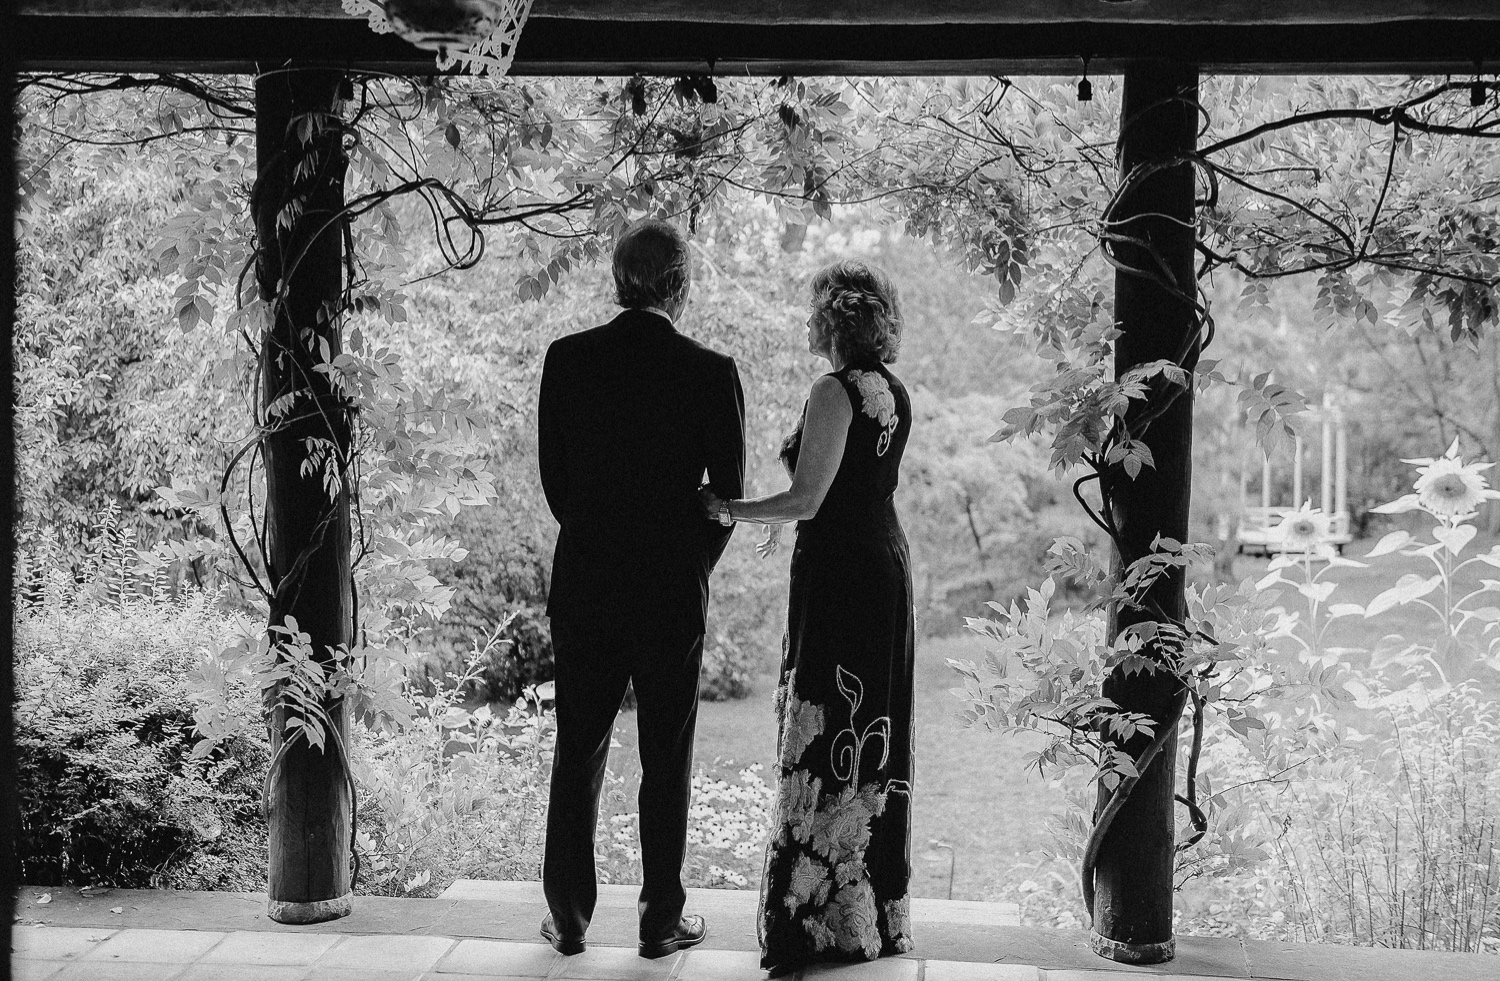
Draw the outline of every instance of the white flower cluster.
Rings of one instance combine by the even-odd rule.
[[[709,865],[708,872],[711,882],[726,882],[738,888],[743,888],[748,885],[747,877],[730,869],[724,869],[717,865]]]
[[[612,815],[609,819],[613,829],[610,839],[610,847],[623,859],[630,864],[639,863],[641,856],[636,825],[636,813]]]
[[[738,771],[738,783],[697,774],[692,781],[693,799],[689,811],[688,843],[696,847],[727,852],[740,862],[752,861],[763,849],[775,801],[775,791],[760,777],[761,765],[755,764]],[[726,874],[721,877],[730,882],[736,882],[732,875]],[[711,865],[710,875],[719,875]]]

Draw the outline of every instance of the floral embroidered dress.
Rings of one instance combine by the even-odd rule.
[[[763,968],[789,968],[816,961],[860,961],[911,950],[908,887],[910,876],[910,798],[912,786],[913,622],[909,549],[892,500],[911,423],[910,401],[902,384],[877,360],[855,362],[836,372],[854,409],[839,470],[815,518],[799,523],[792,557],[788,626],[778,692],[778,805],[763,878],[759,927]],[[788,470],[795,470],[802,428],[800,423],[781,451]]]

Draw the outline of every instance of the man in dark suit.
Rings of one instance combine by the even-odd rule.
[[[596,901],[594,835],[610,737],[628,683],[634,682],[642,773],[638,810],[644,880],[639,899],[641,956],[660,957],[701,942],[707,931],[701,916],[683,914],[686,894],[681,882],[709,578],[732,530],[705,519],[697,496],[704,474],[720,499],[743,497],[743,395],[734,361],[677,332],[673,324],[686,306],[691,280],[686,238],[664,221],[644,220],[625,230],[614,251],[613,272],[622,313],[608,324],[561,338],[550,346],[544,363],[539,403],[539,463],[545,496],[561,527],[555,551],[548,607],[555,655],[558,738],[552,775],[543,876],[549,910],[541,932],[561,954],[581,953]]]

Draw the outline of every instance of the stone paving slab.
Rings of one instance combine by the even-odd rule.
[[[187,965],[175,964],[161,964],[138,962],[95,962],[76,962],[62,966],[61,970],[48,977],[47,981],[177,981],[187,969]]]
[[[456,945],[456,941],[446,936],[348,936],[322,954],[317,960],[315,966],[328,969],[374,971],[421,974],[435,968],[439,961]]]
[[[190,966],[175,981],[303,981],[310,969],[306,965],[286,966],[255,964],[198,963]]]
[[[684,981],[764,981],[766,976],[759,966],[759,955],[755,952],[704,949],[700,947],[686,952],[677,976]]]
[[[364,969],[350,970],[336,967],[314,966],[303,977],[302,981],[425,981],[427,976],[426,972],[403,970],[375,970]]]
[[[546,977],[564,959],[546,944],[463,939],[435,966],[437,971],[454,974],[511,976],[520,977]]]
[[[310,966],[342,939],[336,934],[299,933],[289,934],[260,931],[244,931],[229,934],[203,956],[202,962],[212,964],[279,966]]]
[[[925,966],[924,981],[1042,981],[1042,972],[1038,967],[1027,965],[994,964],[942,961],[928,961]]]
[[[113,936],[114,930],[91,928],[56,927],[51,929],[18,931],[13,936],[12,944],[14,957],[24,959],[69,960],[89,951],[99,943]]]
[[[802,970],[798,975],[799,981],[886,981],[920,981],[923,963],[914,959],[892,958],[858,964],[816,965]]]
[[[566,979],[570,981],[669,981],[684,955],[679,953],[656,959],[641,958],[634,947],[612,947],[590,944],[586,951],[578,955],[559,958],[560,963],[549,976],[554,979]]]
[[[56,975],[65,965],[61,962],[14,959],[11,963],[12,981],[44,981]]]
[[[81,960],[112,963],[123,962],[137,962],[187,964],[196,961],[226,937],[225,933],[151,929],[126,929],[115,934],[81,955]]]

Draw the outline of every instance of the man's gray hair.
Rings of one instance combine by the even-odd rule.
[[[689,287],[691,276],[687,239],[676,226],[664,220],[648,218],[633,223],[620,236],[613,254],[612,268],[618,304],[626,308],[668,307],[681,299]]]

